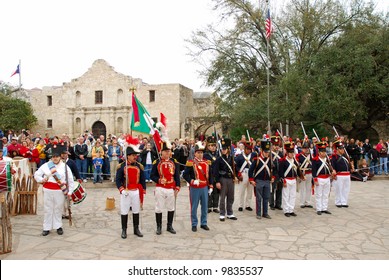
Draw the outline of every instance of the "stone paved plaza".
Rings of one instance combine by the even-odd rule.
[[[256,220],[254,212],[238,212],[236,202],[234,208],[238,221],[227,220],[220,223],[218,214],[212,212],[208,217],[209,232],[199,228],[195,233],[191,231],[188,188],[183,187],[177,198],[177,215],[174,224],[177,235],[166,232],[166,213],[163,217],[163,233],[159,237],[155,233],[155,223],[153,186],[149,183],[144,208],[141,214],[141,230],[145,237],[139,238],[133,235],[131,213],[129,217],[128,238],[124,240],[120,238],[121,230],[119,209],[120,201],[119,193],[114,185],[108,181],[95,185],[86,182],[87,198],[81,204],[73,206],[73,226],[69,228],[68,221],[64,219],[64,235],[60,236],[53,230],[46,238],[41,235],[43,218],[42,193],[40,188],[38,196],[38,215],[20,215],[12,217],[13,248],[11,253],[0,255],[1,260],[121,260],[131,259],[138,260],[161,259],[214,260],[228,259],[251,260],[338,260],[342,259],[353,260],[389,260],[389,179],[377,176],[374,180],[366,183],[360,182],[352,182],[349,202],[350,208],[338,208],[334,206],[334,190],[331,191],[329,209],[333,215],[317,215],[314,209],[301,209],[297,197],[295,213],[299,216],[286,218],[280,210],[269,210],[272,219]],[[117,207],[113,210],[105,210],[107,197],[115,197]]]

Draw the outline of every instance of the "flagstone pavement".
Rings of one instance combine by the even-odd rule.
[[[0,255],[0,260],[121,260],[132,259],[136,260],[163,259],[216,260],[226,259],[253,260],[259,259],[270,260],[389,260],[389,179],[377,176],[372,182],[352,182],[348,208],[337,208],[334,204],[334,190],[331,190],[329,208],[333,215],[317,215],[315,209],[300,209],[298,194],[295,211],[297,217],[285,217],[281,210],[269,210],[272,219],[256,219],[254,212],[245,211],[241,212],[237,211],[237,199],[235,199],[234,208],[238,221],[227,220],[220,223],[218,214],[212,212],[208,216],[209,232],[198,228],[197,232],[191,232],[188,188],[184,186],[178,195],[176,217],[173,225],[177,232],[176,236],[166,231],[166,213],[163,214],[163,233],[159,237],[155,233],[155,223],[153,185],[149,183],[145,200],[144,209],[141,213],[141,228],[143,239],[133,235],[132,218],[129,214],[128,239],[121,239],[120,204],[120,195],[115,186],[109,181],[94,185],[89,182],[84,185],[88,196],[81,204],[73,205],[73,226],[69,227],[68,220],[64,220],[64,234],[60,237],[53,229],[48,236],[42,236],[43,208],[41,187],[38,193],[38,215],[18,215],[11,218],[13,241],[12,252]],[[106,210],[106,197],[114,197],[116,208],[112,210]]]

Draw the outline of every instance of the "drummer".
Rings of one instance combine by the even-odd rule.
[[[50,232],[51,229],[56,229],[58,235],[63,235],[62,220],[62,215],[66,194],[70,198],[74,188],[74,184],[73,175],[70,168],[62,161],[60,156],[62,152],[63,146],[55,145],[52,148],[52,158],[44,164],[35,172],[34,177],[38,183],[43,184],[44,204],[44,213],[43,230],[42,235],[47,236]],[[66,184],[66,179],[68,180],[68,187]],[[65,169],[68,175],[67,178],[66,177]]]
[[[75,161],[69,158],[69,153],[67,145],[63,145],[63,148],[61,154],[61,158],[71,170],[71,171],[73,175],[80,184],[82,183],[82,179],[76,165]],[[65,199],[64,208],[62,216],[62,219],[69,219],[69,217],[67,214],[69,204],[69,200]]]

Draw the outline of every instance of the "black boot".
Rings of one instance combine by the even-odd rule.
[[[162,213],[157,213],[155,214],[156,216],[156,220],[157,228],[156,233],[157,235],[161,235],[162,231]]]
[[[128,238],[127,237],[127,227],[128,219],[128,215],[121,215],[122,232],[121,237],[124,239]]]
[[[139,227],[139,213],[137,214],[133,214],[133,218],[134,234],[137,235],[139,237],[143,237],[143,234],[140,232]]]
[[[172,226],[174,214],[174,211],[168,211],[168,218],[167,227],[167,231],[173,234],[176,234],[176,232],[173,228]]]

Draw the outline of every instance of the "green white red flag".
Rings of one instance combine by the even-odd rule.
[[[149,134],[154,135],[155,131],[155,126],[154,122],[150,116],[150,115],[146,109],[140,101],[136,97],[134,91],[132,94],[132,105],[133,113],[131,123],[131,130],[139,132],[146,134]]]

